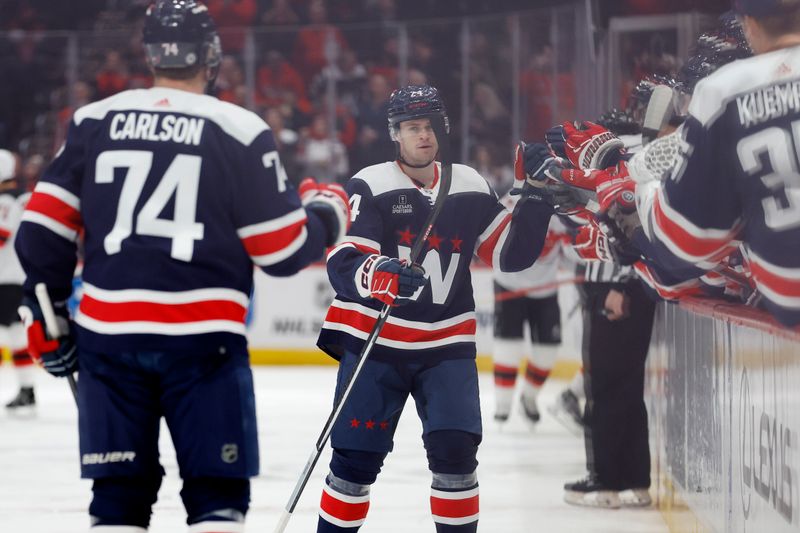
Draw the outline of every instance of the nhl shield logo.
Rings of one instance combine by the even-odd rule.
[[[237,444],[229,443],[223,445],[221,451],[221,457],[222,461],[228,464],[235,463],[238,459],[238,448]]]

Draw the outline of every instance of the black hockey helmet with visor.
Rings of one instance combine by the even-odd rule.
[[[143,42],[148,62],[154,69],[182,69],[203,66],[215,70],[220,63],[222,54],[220,40],[213,20],[204,4],[195,0],[158,0],[146,10],[143,32]]]

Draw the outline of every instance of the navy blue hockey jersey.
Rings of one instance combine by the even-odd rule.
[[[765,307],[782,323],[792,326],[800,321],[800,46],[780,50],[731,63],[697,84],[689,111],[690,116],[680,131],[683,136],[682,159],[662,187],[657,189],[645,224],[654,248],[648,252],[666,274],[688,272],[685,265],[692,264],[705,271],[713,268],[742,242],[759,292],[764,296]]]
[[[506,271],[518,271],[531,266],[543,247],[552,210],[549,206],[526,201],[518,203],[513,216],[505,209],[484,179],[470,167],[454,163],[449,194],[418,261],[429,276],[429,283],[419,290],[413,302],[394,308],[369,357],[379,360],[426,360],[475,357],[476,318],[469,267],[474,254],[490,265]],[[337,359],[345,350],[358,353],[375,322],[382,304],[369,296],[368,288],[359,287],[360,270],[370,254],[407,258],[438,193],[439,181],[430,189],[420,188],[404,173],[395,161],[366,167],[348,181],[346,189],[350,197],[352,225],[344,242],[329,252],[327,260],[328,274],[337,295],[327,314],[317,345]]]
[[[244,342],[245,317],[252,285],[253,263],[272,275],[291,275],[324,254],[325,229],[314,213],[306,212],[281,166],[270,128],[255,114],[212,97],[166,88],[127,91],[76,110],[64,145],[37,185],[24,214],[15,246],[27,275],[26,290],[31,293],[36,283],[44,281],[55,299],[68,298],[76,259],[76,243],[83,234],[84,294],[76,317],[79,345],[96,351],[113,352],[138,349],[193,350],[210,342]]]

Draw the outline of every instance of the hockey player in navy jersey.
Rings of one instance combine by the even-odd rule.
[[[643,229],[633,234],[636,245],[662,270],[678,280],[695,278],[714,268],[741,243],[750,263],[753,278],[764,307],[783,324],[792,326],[800,323],[800,177],[798,172],[800,145],[800,0],[738,0],[734,3],[748,41],[756,57],[736,61],[719,69],[696,85],[686,121],[676,134],[680,140],[679,159],[663,182],[658,182],[629,167],[635,184],[637,209]],[[611,197],[633,188],[623,183],[610,184]]]
[[[337,397],[353,370],[363,343],[375,323],[381,304],[396,305],[365,363],[331,435],[333,454],[322,497],[317,532],[355,532],[366,519],[370,490],[393,443],[393,435],[407,398],[413,396],[423,427],[423,439],[432,476],[430,507],[437,532],[475,532],[478,520],[477,450],[482,434],[479,404],[475,339],[476,323],[469,267],[473,254],[500,270],[521,270],[530,266],[542,249],[553,207],[529,197],[518,203],[513,216],[502,206],[484,179],[470,167],[454,163],[448,195],[416,266],[405,262],[437,195],[441,165],[436,159],[439,145],[431,121],[447,124],[446,110],[437,90],[429,86],[408,86],[392,93],[388,113],[390,134],[397,147],[397,160],[364,168],[345,185],[350,198],[352,226],[343,243],[329,252],[326,267],[337,296],[329,308],[317,345],[340,362]]]
[[[164,471],[159,462],[158,442],[160,419],[165,419],[175,446],[190,533],[242,532],[250,497],[250,479],[259,468],[254,394],[245,335],[245,319],[255,264],[271,275],[291,275],[319,258],[345,234],[349,211],[343,189],[310,183],[301,184],[301,196],[286,178],[270,128],[255,114],[202,93],[213,82],[220,58],[219,38],[205,5],[194,0],[159,0],[146,11],[143,40],[155,83],[152,89],[126,91],[75,111],[66,142],[37,185],[24,214],[16,247],[27,276],[24,287],[29,340],[48,371],[61,377],[80,369],[78,388],[81,475],[94,481],[90,509],[93,531],[131,533],[146,531]],[[69,297],[79,234],[85,235],[84,293],[73,324],[67,320],[64,302]],[[45,336],[41,309],[33,289],[43,283],[68,333],[53,340]]]

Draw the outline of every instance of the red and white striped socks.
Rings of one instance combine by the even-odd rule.
[[[351,533],[356,532],[366,519],[369,507],[369,486],[345,482],[349,486],[357,489],[348,492],[362,493],[358,495],[350,495],[336,489],[326,480],[323,490],[319,512],[318,533],[338,533],[342,532]]]
[[[477,527],[479,515],[479,489],[476,483],[473,487],[466,489],[431,489],[430,506],[437,533],[468,533],[477,531]]]

